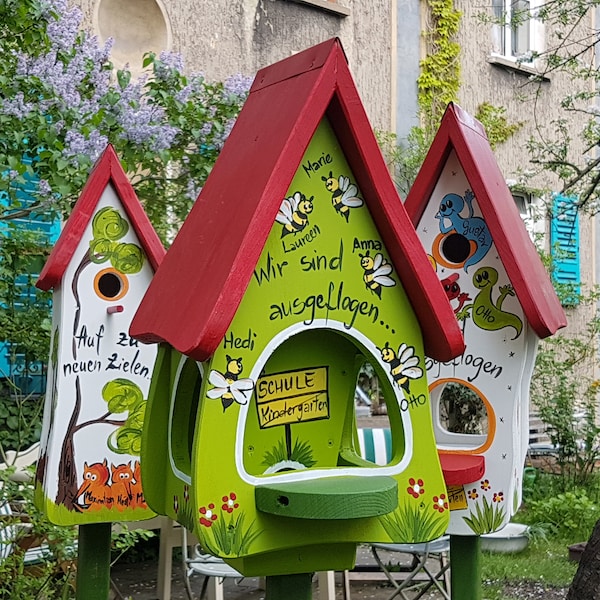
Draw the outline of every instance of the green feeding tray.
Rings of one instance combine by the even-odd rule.
[[[380,516],[391,512],[398,506],[398,491],[396,479],[385,476],[373,476],[371,477],[340,477],[292,482],[281,484],[258,486],[255,491],[256,507],[262,512],[295,518],[318,519],[351,519]]]

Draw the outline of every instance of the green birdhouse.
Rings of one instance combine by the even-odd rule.
[[[131,324],[131,336],[147,343],[161,343],[152,381],[142,446],[144,491],[149,506],[194,531],[205,548],[222,557],[246,575],[274,575],[352,567],[357,542],[419,542],[444,534],[449,518],[446,490],[433,436],[424,356],[446,361],[463,352],[463,339],[446,297],[398,197],[352,79],[339,40],[330,40],[258,72],[242,111],[197,202],[157,272]],[[378,466],[361,459],[356,438],[354,395],[359,370],[364,361],[373,365],[383,383],[393,441],[390,463]]]

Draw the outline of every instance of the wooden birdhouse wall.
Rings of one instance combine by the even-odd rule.
[[[59,283],[54,286],[53,303],[52,341],[38,480],[37,501],[53,523],[74,524],[147,518],[153,515],[144,502],[139,473],[139,456],[143,418],[156,351],[155,346],[144,346],[128,336],[129,324],[153,275],[153,270],[114,188],[110,184],[104,191]]]
[[[433,422],[439,450],[443,453],[473,454],[485,456],[485,475],[480,479],[450,488],[451,525],[448,532],[468,535],[484,533],[498,529],[508,522],[520,504],[522,471],[527,445],[527,423],[522,420],[527,413],[528,392],[538,338],[530,327],[499,254],[490,230],[456,153],[452,150],[429,199],[423,200],[426,207],[415,228],[443,285],[465,337],[466,349],[463,355],[445,363],[427,359],[427,373],[432,401]],[[478,511],[486,515],[486,519],[477,519]]]
[[[332,546],[351,548],[341,561],[353,560],[354,543],[362,541],[423,541],[442,534],[448,523],[447,501],[432,431],[422,335],[418,321],[369,212],[368,199],[364,198],[326,117],[316,131],[293,178],[237,312],[212,358],[200,364],[165,347],[159,355],[151,393],[148,423],[143,446],[144,464],[154,466],[144,473],[149,503],[196,532],[203,546],[231,562],[245,574],[302,572],[309,568],[337,568],[341,563]],[[272,514],[260,508],[257,494],[262,486],[331,481],[347,478],[375,483],[381,477],[396,479],[393,507],[358,518],[341,498],[337,498],[337,516]],[[359,367],[366,359],[377,369],[385,391],[394,441],[393,461],[383,467],[367,466],[354,445],[354,394]],[[401,524],[407,520],[422,522],[422,533],[417,540]],[[423,480],[425,492],[414,493],[409,480]],[[167,440],[169,459],[159,457],[161,440]],[[321,552],[300,552],[318,543]],[[170,409],[164,408],[167,394],[170,398]]]

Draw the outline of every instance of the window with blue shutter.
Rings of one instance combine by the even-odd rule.
[[[552,276],[554,281],[561,286],[569,286],[565,288],[566,294],[560,294],[563,305],[575,305],[579,303],[580,285],[580,239],[578,210],[576,197],[569,197],[556,194],[553,199],[550,239],[551,243],[551,253],[553,260],[553,271]]]

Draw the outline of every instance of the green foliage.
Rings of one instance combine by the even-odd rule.
[[[500,144],[505,142],[523,127],[524,123],[520,121],[515,123],[509,123],[506,113],[506,107],[496,106],[484,101],[479,107],[475,116],[481,122],[485,129],[491,148],[493,149]]]
[[[570,542],[578,542],[589,538],[595,524],[600,517],[600,508],[597,503],[590,499],[583,489],[561,493],[555,496],[540,500],[532,501],[527,504],[526,519],[533,523],[547,523],[552,534]]]
[[[153,531],[142,529],[131,529],[124,523],[119,525],[118,529],[114,529],[111,533],[111,566],[120,561],[128,562],[129,555],[136,556],[140,554],[141,550],[137,550],[144,547],[146,542],[156,537],[156,535]]]
[[[0,462],[3,462],[3,452],[10,450],[21,450],[27,448],[40,439],[41,429],[41,420],[44,400],[42,395],[23,395],[17,390],[8,390],[9,379],[7,383],[0,383],[0,429],[2,433],[2,440],[0,444]]]
[[[463,519],[476,535],[480,535],[496,531],[500,526],[505,516],[505,508],[499,504],[489,503],[484,495],[482,502],[477,502],[475,506],[475,511],[471,511],[468,517],[463,517]]]
[[[26,600],[69,598],[73,596],[76,550],[75,545],[76,529],[67,527],[53,525],[47,521],[42,513],[35,508],[33,501],[33,485],[28,483],[16,483],[10,479],[14,469],[0,471],[0,505],[7,501],[12,509],[13,516],[2,520],[1,526],[9,528],[14,545],[12,551],[6,559],[0,562],[0,598]],[[43,560],[30,566],[26,566],[23,548],[44,542]]]
[[[596,342],[600,327],[600,320],[595,316],[582,333],[575,335],[556,335],[540,344],[531,386],[531,401],[548,427],[547,432],[556,449],[556,457],[563,492],[575,486],[589,486],[594,476],[595,465],[600,456],[600,431],[596,419],[600,382],[589,375],[593,370],[597,359]]]
[[[36,273],[39,273],[50,251],[48,244],[43,242],[40,235],[31,231],[20,231],[19,234],[1,238],[0,249],[0,329],[3,338],[11,341],[10,351],[13,363],[21,366],[40,361],[46,361],[48,356],[51,322],[49,312],[50,294],[34,287]],[[0,373],[0,378],[9,376],[9,373]]]
[[[400,195],[405,198],[408,194],[429,149],[433,136],[428,134],[425,130],[419,127],[413,127],[405,140],[398,141],[396,134],[392,133],[377,132],[377,139],[388,164],[391,165],[393,178]]]
[[[461,13],[455,10],[453,0],[428,0],[427,4],[429,8],[430,15],[429,28],[425,33],[427,48],[427,55],[420,63],[421,72],[417,80],[418,90],[418,102],[424,131],[430,136],[434,134],[448,103],[456,100],[460,84],[460,64],[459,59],[460,47],[455,40],[460,23]]]

